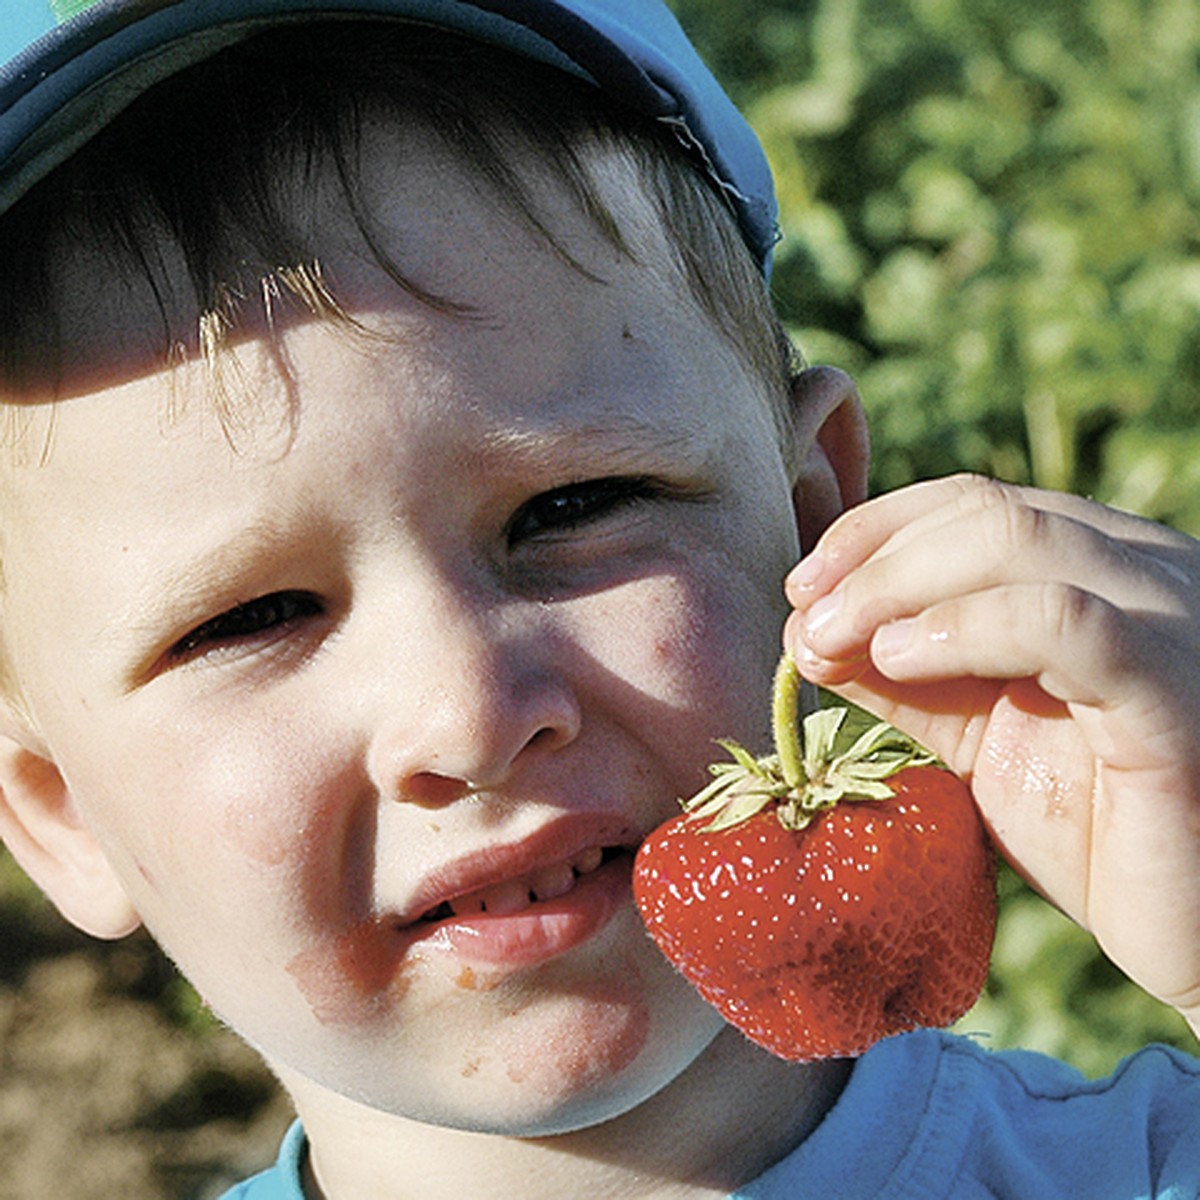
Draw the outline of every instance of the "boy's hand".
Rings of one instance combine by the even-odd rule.
[[[1200,1034],[1200,543],[1160,526],[1072,497],[957,476],[907,488],[855,508],[836,522],[788,578],[787,593],[795,608],[784,637],[806,677],[877,713],[928,745],[966,780],[1005,855],[1043,894],[1096,936],[1105,952],[1147,990],[1181,1010]]]

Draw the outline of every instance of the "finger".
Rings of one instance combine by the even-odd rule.
[[[1200,619],[1200,590],[1182,583],[1178,571],[1154,555],[1071,517],[1022,504],[984,505],[956,521],[913,532],[911,527],[843,577],[832,591],[797,606],[803,618],[792,626],[808,651],[828,661],[859,656],[877,627],[914,615],[938,602],[1004,585],[1048,582],[1082,589],[1136,615],[1185,628]]]
[[[933,752],[964,780],[970,782],[987,721],[1003,684],[995,680],[967,676],[932,680],[893,680],[882,674],[867,657],[848,668],[843,664],[826,664],[820,661],[797,662],[804,678],[903,730]]]
[[[1037,583],[1001,587],[933,606],[916,616],[880,627],[870,641],[869,662],[880,675],[895,682],[925,683],[962,677],[997,680],[1033,679],[1045,694],[1070,708],[1095,755],[1113,768],[1125,770],[1159,769],[1178,759],[1177,729],[1190,709],[1200,722],[1200,703],[1193,678],[1194,651],[1092,593],[1068,585]],[[1169,702],[1176,708],[1168,721],[1163,712]]]
[[[1184,551],[1195,548],[1195,541],[1158,523],[1075,495],[1012,484],[973,474],[959,474],[911,485],[885,494],[852,509],[826,535],[826,544],[845,555],[861,533],[857,526],[870,524],[874,538],[887,537],[923,519],[936,521],[953,520],[982,506],[1020,504],[1073,518],[1108,535],[1142,547]]]
[[[802,609],[831,590],[844,576],[876,555],[901,551],[914,541],[944,530],[962,520],[991,510],[993,524],[1003,531],[1005,524],[1020,528],[1022,518],[1008,515],[1022,511],[1059,515],[1138,551],[1178,585],[1193,588],[1200,579],[1200,548],[1194,540],[1157,524],[1075,496],[1004,484],[978,476],[960,475],[918,484],[892,492],[852,509],[831,526],[812,553],[807,556],[788,577],[787,588],[791,601]]]
[[[798,605],[830,590],[843,577],[876,555],[902,548],[912,538],[929,533],[1012,491],[1004,485],[974,476],[959,475],[915,484],[877,497],[850,510],[831,525],[814,548],[789,575],[785,583],[790,597]]]

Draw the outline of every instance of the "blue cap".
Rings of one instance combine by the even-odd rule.
[[[658,0],[56,0],[57,8],[77,13],[26,46],[0,68],[0,214],[146,89],[174,72],[267,27],[313,17],[347,15],[406,18],[461,33],[561,68],[595,84],[620,103],[671,126],[693,148],[736,211],[745,240],[766,272],[777,235],[777,207],[770,171],[758,139],[696,53],[670,11]],[[10,8],[41,10],[49,27],[48,0],[4,0],[6,23]]]

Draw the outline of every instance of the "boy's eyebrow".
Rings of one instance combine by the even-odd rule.
[[[616,413],[608,420],[558,427],[552,423],[540,427],[535,421],[524,427],[511,428],[489,434],[480,439],[480,451],[527,456],[534,460],[547,453],[578,453],[599,451],[606,456],[632,460],[657,458],[664,453],[690,450],[689,458],[707,458],[718,450],[709,431],[699,420],[681,421],[675,413],[670,421],[656,422],[639,418],[627,412]]]

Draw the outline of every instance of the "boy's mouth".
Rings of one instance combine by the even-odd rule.
[[[423,914],[370,918],[353,925],[331,943],[297,955],[287,967],[319,1020],[328,1024],[352,1020],[352,1006],[339,989],[345,984],[363,994],[384,992],[404,977],[406,956],[412,951],[417,959],[450,961],[450,977],[458,988],[476,987],[476,965],[487,967],[491,981],[510,971],[535,966],[565,954],[602,931],[619,912],[632,909],[631,878],[635,843],[610,843],[607,838],[622,834],[608,826],[601,840],[572,850],[547,852],[547,838],[447,866],[426,881]],[[457,892],[447,885],[450,879],[480,884]],[[448,892],[448,898],[430,904],[431,897]]]
[[[524,837],[471,851],[431,869],[393,925],[405,949],[424,954],[449,954],[462,961],[508,969],[534,965],[562,955],[602,931],[617,914],[632,906],[632,863],[642,831],[606,813],[564,815]]]
[[[602,931],[617,914],[632,905],[631,880],[633,859],[639,834],[606,818],[570,817],[550,825],[527,839],[491,848],[437,868],[425,881],[423,902],[415,896],[410,916],[395,925],[404,945],[423,954],[450,954],[456,960],[507,970],[535,965],[562,955]]]
[[[540,902],[557,900],[573,892],[580,880],[622,855],[631,855],[631,848],[623,846],[589,846],[557,862],[539,866],[520,876],[504,880],[443,900],[423,913],[417,923],[431,923],[459,917],[487,915],[500,916],[517,914]]]

